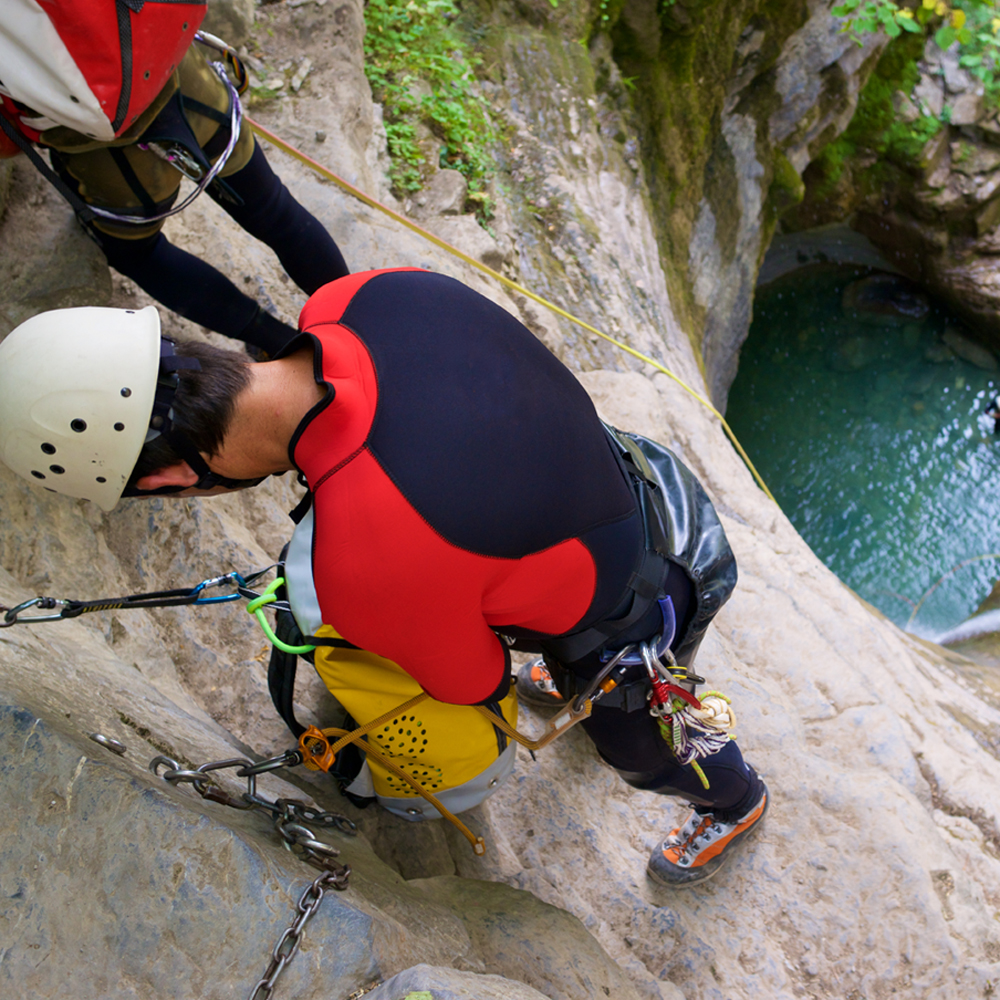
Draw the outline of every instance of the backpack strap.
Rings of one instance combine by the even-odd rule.
[[[59,192],[71,206],[79,222],[87,233],[99,246],[103,245],[93,224],[96,215],[84,201],[56,174],[35,149],[33,145],[5,115],[0,112],[0,127],[6,136],[22,150],[36,168]]]
[[[294,691],[297,672],[298,654],[285,652],[273,644],[268,669],[268,689],[275,708],[296,739],[306,730],[298,721],[294,712]],[[355,650],[361,648],[345,639],[336,637],[307,636],[302,633],[291,610],[286,610],[288,599],[287,587],[283,584],[274,593],[283,606],[276,611],[274,634],[288,646],[322,646]],[[285,577],[285,562],[289,547],[287,542],[280,555],[277,567],[278,577]],[[304,653],[303,657],[312,663],[313,653]]]

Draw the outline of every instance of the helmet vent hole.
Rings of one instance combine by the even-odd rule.
[[[62,466],[54,464],[49,466],[50,471],[55,474],[64,474],[66,470]]]
[[[114,430],[119,432],[124,431],[125,425],[119,421],[114,424]]]
[[[102,484],[107,482],[106,478],[102,476],[98,476],[97,478],[96,476],[96,482],[101,483],[103,483]]]
[[[44,453],[48,455],[52,455],[56,453],[56,449],[54,445],[46,442],[41,444],[41,449]]]
[[[127,387],[123,387],[120,391],[122,397],[126,398],[130,397],[132,393],[131,389]]]
[[[74,418],[70,424],[71,428],[74,432],[81,433],[87,429],[87,425],[86,421],[80,418]]]
[[[47,477],[44,474],[36,470],[32,470],[31,474],[38,479],[43,480]]]

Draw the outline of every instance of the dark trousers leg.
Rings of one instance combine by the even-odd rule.
[[[761,783],[752,767],[746,764],[736,743],[731,741],[713,755],[699,759],[698,763],[709,782],[706,790],[692,765],[679,765],[661,734],[657,723],[643,707],[628,713],[618,707],[605,707],[598,703],[590,716],[582,724],[604,760],[614,767],[628,784],[641,789],[682,797],[701,807],[711,806],[716,811],[743,814],[760,798]],[[664,582],[664,590],[672,601],[678,624],[674,644],[681,640],[687,622],[694,611],[696,598],[691,582],[683,571],[673,566]],[[648,615],[634,626],[634,631],[619,637],[618,641],[635,641],[655,635],[662,627],[662,617],[654,605]],[[599,656],[595,654],[570,665],[570,670],[580,678],[593,677],[600,668]],[[643,667],[629,667],[625,681],[641,683],[645,673]]]
[[[736,742],[730,741],[719,751],[698,761],[710,785],[706,790],[692,766],[678,764],[654,719],[643,710],[627,713],[617,708],[601,708],[598,703],[590,717],[582,723],[604,760],[614,767],[628,784],[641,789],[682,797],[698,805],[711,806],[720,811],[745,811],[759,798],[761,783],[753,769],[745,763]]]
[[[237,205],[216,193],[210,192],[221,207],[246,231],[273,249],[290,277],[309,296],[325,284],[348,274],[349,270],[339,248],[321,223],[297,202],[271,168],[258,144],[246,167],[224,179],[226,183],[243,201],[244,205]]]
[[[244,294],[227,278],[210,265],[170,243],[161,232],[139,240],[118,239],[102,233],[101,242],[109,264],[121,273],[132,279],[147,293],[172,311],[199,324],[226,336],[245,341],[273,355],[298,332],[261,310],[256,302]]]

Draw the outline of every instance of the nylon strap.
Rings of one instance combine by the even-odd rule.
[[[87,234],[101,247],[101,241],[93,225],[93,221],[96,217],[89,207],[44,160],[35,149],[33,145],[7,117],[0,112],[0,128],[25,154],[40,173],[54,186],[70,205]]]

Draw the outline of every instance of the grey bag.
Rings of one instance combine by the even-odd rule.
[[[737,582],[736,560],[712,502],[693,473],[668,449],[649,439],[609,428],[610,433],[627,454],[625,461],[632,476],[637,471],[647,483],[656,485],[648,494],[652,501],[642,512],[647,534],[647,548],[652,547],[671,562],[681,567],[693,582],[697,605],[693,616],[675,651],[677,662],[685,666],[691,663],[711,621],[729,598]]]

